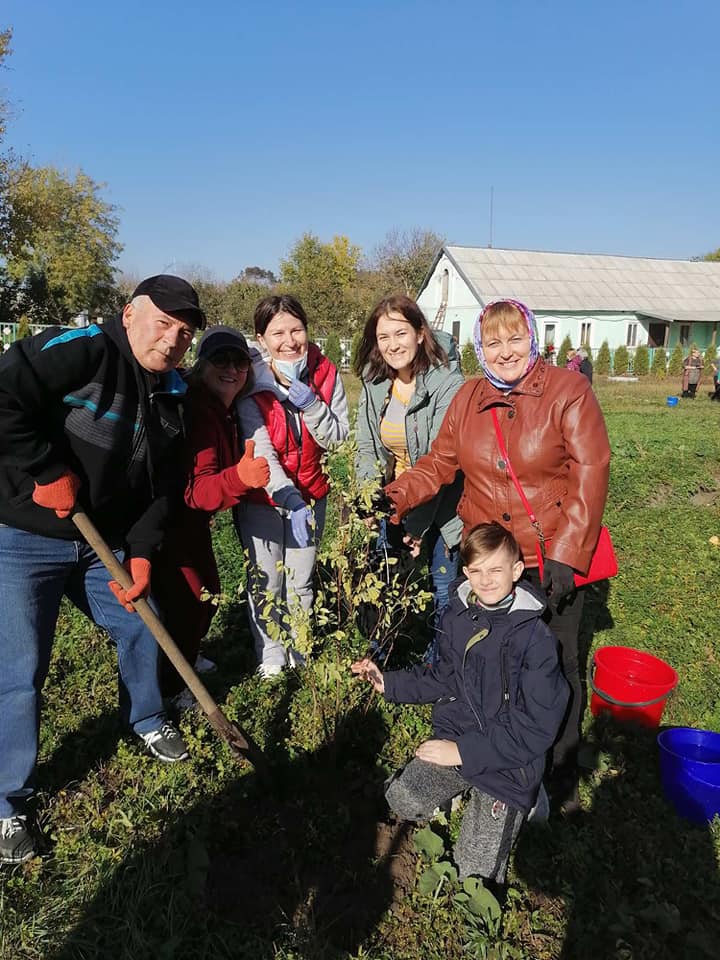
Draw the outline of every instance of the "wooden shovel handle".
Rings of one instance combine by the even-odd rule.
[[[132,601],[137,612],[190,690],[213,726],[230,745],[241,752],[247,752],[250,748],[245,736],[232,724],[228,721],[147,601],[142,598]],[[133,580],[85,513],[77,509],[72,515],[73,522],[115,580],[125,589],[132,586]]]

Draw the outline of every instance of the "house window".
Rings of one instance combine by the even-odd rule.
[[[449,273],[448,269],[445,269],[441,277],[441,302],[447,302],[448,298],[449,290]]]
[[[556,324],[545,324],[544,333],[544,345],[546,346],[555,343],[555,338]]]
[[[626,346],[631,347],[635,347],[637,344],[638,323],[629,323],[627,329]]]
[[[591,328],[591,322],[586,322],[581,324],[580,341],[580,345],[589,346],[590,342]]]
[[[685,347],[689,346],[690,342],[690,334],[691,324],[680,324],[680,330],[679,341],[681,346]]]
[[[452,336],[456,344],[459,344],[460,340],[460,335],[461,325],[460,321],[453,321],[452,326]]]

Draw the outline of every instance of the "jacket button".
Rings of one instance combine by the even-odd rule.
[[[512,419],[515,415],[515,411],[511,409],[508,413],[508,419]]]
[[[498,459],[497,464],[498,469],[501,470],[505,470],[506,468],[506,462],[502,459]]]
[[[507,522],[511,520],[511,515],[506,512],[502,514],[502,519]]]

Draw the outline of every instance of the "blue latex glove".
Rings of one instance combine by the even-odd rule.
[[[288,398],[298,409],[303,410],[309,407],[316,400],[316,395],[310,386],[306,384],[300,379],[293,379],[288,389]]]
[[[307,547],[310,543],[311,538],[310,523],[312,522],[313,516],[311,508],[307,506],[303,506],[292,511],[290,515],[291,528],[293,536],[298,546],[302,548]]]

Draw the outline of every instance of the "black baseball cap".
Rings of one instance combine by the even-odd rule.
[[[199,299],[197,293],[190,283],[177,276],[161,274],[145,279],[137,286],[132,295],[131,299],[144,295],[148,296],[156,306],[165,313],[172,315],[179,315],[181,319],[191,323],[202,331],[206,325],[206,317],[199,305]]]
[[[197,358],[209,359],[218,352],[225,350],[235,350],[245,355],[249,359],[250,355],[247,340],[240,331],[224,326],[219,326],[208,329],[201,339],[197,351]]]

